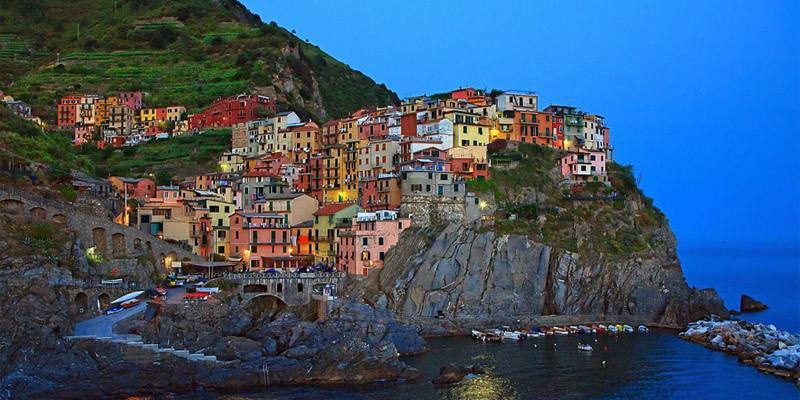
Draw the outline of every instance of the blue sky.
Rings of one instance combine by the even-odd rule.
[[[683,245],[721,242],[782,244],[800,242],[800,160],[796,138],[800,135],[800,67],[797,1],[659,1],[579,2],[509,1],[494,3],[479,1],[428,2],[411,0],[400,2],[294,0],[286,3],[243,1],[266,22],[274,21],[315,44],[333,56],[396,91],[401,97],[449,90],[463,85],[479,88],[528,89],[540,92],[540,104],[566,103],[606,116],[617,161],[634,164],[644,189],[668,215],[679,240]]]

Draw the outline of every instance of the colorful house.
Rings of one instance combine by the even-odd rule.
[[[314,213],[313,232],[313,237],[310,239],[314,246],[315,261],[336,266],[336,257],[337,251],[336,246],[339,229],[349,229],[352,219],[361,209],[357,204],[349,203],[336,203],[326,205],[322,207]]]
[[[606,163],[606,155],[604,151],[579,149],[571,152],[561,158],[560,161],[561,174],[564,180],[571,182],[607,182]]]
[[[399,241],[400,235],[403,231],[411,226],[411,220],[407,218],[399,218],[397,211],[382,210],[373,212],[359,212],[352,220],[350,229],[341,231],[338,239],[337,254],[338,265],[339,269],[354,275],[367,276],[370,270],[382,268],[386,254]]]

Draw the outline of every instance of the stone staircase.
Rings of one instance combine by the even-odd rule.
[[[224,363],[219,361],[216,356],[199,353],[192,353],[188,350],[181,350],[169,347],[161,347],[157,344],[152,344],[144,343],[138,335],[117,335],[114,337],[107,337],[92,335],[80,335],[78,336],[68,336],[63,339],[70,341],[85,340],[93,340],[104,341],[119,344],[123,354],[123,359],[127,361],[138,362],[150,362],[157,361],[165,357],[173,356],[196,362]]]

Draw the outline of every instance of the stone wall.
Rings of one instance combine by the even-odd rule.
[[[36,194],[0,184],[0,213],[20,222],[33,221],[49,221],[65,225],[87,248],[95,247],[95,251],[110,259],[120,259],[144,257],[153,258],[157,265],[165,269],[173,260],[198,261],[202,258],[176,245],[168,243],[135,228],[116,224],[104,215],[95,215],[66,203],[42,197]]]
[[[461,224],[470,223],[480,218],[479,206],[474,194],[468,193],[465,198],[457,198],[442,196],[403,196],[400,210],[401,216],[411,218],[413,225],[418,226],[422,226],[435,225],[439,223],[454,223]]]

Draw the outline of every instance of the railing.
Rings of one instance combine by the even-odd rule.
[[[137,282],[104,283],[100,280],[89,280],[70,278],[48,278],[48,284],[54,286],[65,286],[88,287],[93,287],[114,288],[130,290],[141,290],[145,288],[143,285]]]
[[[296,279],[300,278],[305,279],[321,279],[332,278],[341,279],[345,277],[347,273],[341,272],[326,272],[322,273],[310,272],[306,273],[298,272],[279,272],[275,273],[255,272],[249,273],[229,273],[224,275],[224,279],[235,281],[244,281],[266,279]]]

